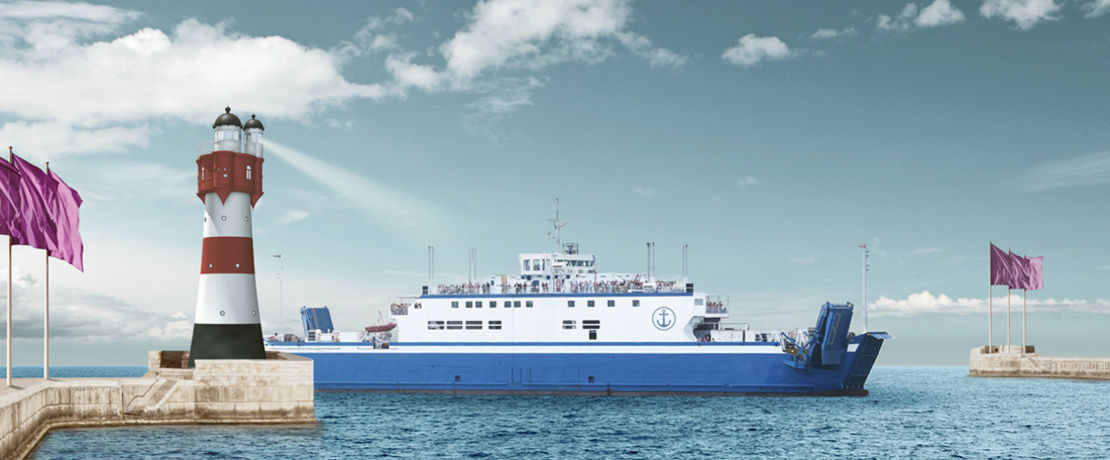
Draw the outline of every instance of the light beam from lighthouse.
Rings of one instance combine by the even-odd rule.
[[[210,152],[200,154],[197,159],[198,195],[205,207],[200,278],[192,341],[188,365],[193,368],[196,359],[265,359],[255,278],[252,232],[252,207],[262,195],[262,123],[253,116],[244,125],[227,107],[213,124],[215,141]]]

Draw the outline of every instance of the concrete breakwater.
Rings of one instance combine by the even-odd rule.
[[[58,428],[158,424],[235,424],[314,423],[313,363],[310,359],[283,353],[268,353],[266,360],[197,360],[195,368],[183,368],[188,354],[180,351],[150,351],[149,371],[141,378],[15,379],[12,387],[0,390],[0,459],[15,459],[27,457],[49,430]]]
[[[1110,358],[1050,357],[1045,357],[1038,354],[1033,346],[984,346],[970,349],[969,375],[980,377],[1033,377],[1110,380]]]

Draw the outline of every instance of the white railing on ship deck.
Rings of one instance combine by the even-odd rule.
[[[476,283],[456,285],[442,284],[437,286],[434,294],[443,295],[460,295],[471,294],[475,295],[496,294],[549,294],[596,293],[600,294],[615,293],[666,293],[685,292],[685,286],[676,281],[656,281],[654,286],[648,283],[621,281],[601,281],[597,282],[566,282],[553,284],[543,283],[536,285],[530,285],[522,283],[499,285]]]

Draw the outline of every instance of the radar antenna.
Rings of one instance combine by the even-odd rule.
[[[559,198],[556,198],[554,202],[555,206],[555,219],[546,219],[553,225],[553,230],[547,232],[547,236],[555,241],[556,251],[561,251],[562,249],[560,229],[568,223],[560,220],[559,213]]]

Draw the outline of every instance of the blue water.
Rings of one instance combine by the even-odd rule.
[[[967,377],[967,367],[876,367],[867,385],[872,393],[866,397],[638,397],[406,395],[350,393],[316,393],[316,426],[165,426],[59,430],[47,435],[34,458],[247,458],[270,459],[293,455],[320,458],[393,457],[414,458],[580,458],[737,458],[741,457],[854,458],[1102,458],[1110,455],[1110,382],[1034,379],[991,379]]]

